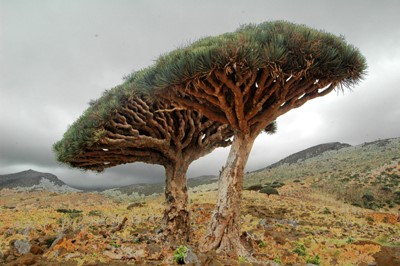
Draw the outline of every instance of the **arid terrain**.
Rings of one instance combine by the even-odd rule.
[[[190,265],[372,265],[385,266],[400,265],[400,190],[399,186],[400,178],[399,138],[360,145],[314,153],[316,148],[291,157],[271,167],[247,174],[243,193],[241,238],[242,243],[252,255],[248,257],[226,257],[213,253],[204,254],[198,251],[198,241],[205,233],[217,196],[217,183],[201,183],[191,188],[189,192],[192,224],[192,241],[186,247],[186,262]],[[20,190],[5,188],[0,191],[0,264],[15,265],[175,265],[179,246],[169,247],[157,239],[162,218],[164,198],[162,194],[145,195],[122,190],[111,190],[103,193],[69,191],[53,192],[45,190],[29,189]],[[280,195],[259,193],[260,187],[274,187]]]
[[[197,251],[197,242],[204,233],[216,196],[215,191],[191,193],[193,240],[189,247],[192,253],[191,263],[201,265],[233,265],[237,264],[250,265],[267,265],[271,261],[279,265],[305,265],[309,263],[324,265],[400,265],[400,226],[398,214],[393,213],[367,210],[337,201],[321,194],[311,192],[306,184],[292,183],[280,188],[281,195],[267,195],[252,191],[245,191],[243,196],[242,225],[242,242],[253,254],[253,262],[246,258],[228,258],[220,257],[215,254],[202,254]],[[166,247],[156,239],[162,216],[162,196],[148,197],[140,201],[118,200],[93,193],[70,193],[58,194],[47,192],[19,192],[5,189],[0,192],[0,203],[2,215],[0,226],[0,259],[7,265],[120,265],[127,264],[158,265],[174,265],[174,250]]]

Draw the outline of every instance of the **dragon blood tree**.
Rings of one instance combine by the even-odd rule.
[[[301,106],[309,100],[326,95],[337,88],[351,87],[363,78],[366,68],[366,60],[355,47],[346,43],[343,38],[305,26],[282,21],[276,21],[253,25],[242,26],[235,32],[201,39],[187,46],[171,52],[160,57],[155,64],[147,69],[145,75],[137,77],[136,83],[149,90],[159,97],[169,100],[180,106],[198,111],[211,120],[228,125],[234,130],[234,138],[226,164],[220,175],[218,200],[206,235],[202,242],[201,248],[205,251],[215,249],[219,252],[246,254],[239,241],[240,225],[240,207],[244,168],[255,139],[267,125],[290,110]]]
[[[206,118],[197,111],[184,109],[175,107],[165,100],[152,100],[144,94],[132,89],[133,85],[128,82],[109,91],[105,92],[103,96],[92,104],[85,112],[68,130],[61,141],[57,142],[54,146],[58,161],[85,170],[92,170],[100,172],[107,168],[126,163],[140,162],[163,165],[165,169],[166,179],[166,186],[165,190],[166,206],[163,218],[163,229],[162,238],[172,244],[189,241],[190,229],[187,188],[186,183],[186,173],[191,162],[209,153],[218,147],[225,147],[231,144],[232,131],[227,124],[223,124]]]

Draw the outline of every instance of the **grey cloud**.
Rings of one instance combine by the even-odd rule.
[[[103,91],[121,83],[121,78],[132,71],[147,67],[160,55],[199,38],[235,30],[240,24],[257,23],[267,20],[282,19],[305,24],[337,34],[343,34],[349,42],[357,46],[366,57],[369,65],[369,73],[365,80],[352,91],[317,99],[296,110],[291,111],[278,119],[278,131],[274,136],[262,135],[256,141],[246,170],[253,170],[265,166],[301,149],[327,141],[340,141],[355,144],[380,138],[400,136],[400,127],[398,123],[400,112],[397,71],[400,66],[400,19],[397,13],[400,7],[400,2],[394,0],[380,1],[342,1],[312,0],[305,2],[287,0],[213,1],[176,0],[167,2],[159,0],[147,1],[62,1],[56,0],[35,2],[34,1],[0,1],[0,174],[21,171],[29,167],[41,171],[53,172],[69,184],[88,186],[108,186],[125,185],[137,182],[162,182],[164,178],[164,168],[140,163],[116,167],[99,174],[70,169],[57,163],[51,149],[52,144],[61,138],[68,126],[82,114],[90,100],[100,97]],[[188,177],[206,174],[217,174],[224,162],[230,149],[218,149],[211,154],[193,163],[189,169]]]

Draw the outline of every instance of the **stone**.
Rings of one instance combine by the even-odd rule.
[[[16,260],[16,265],[27,266],[35,264],[37,261],[37,260],[36,256],[30,253],[28,253],[23,255]]]
[[[160,246],[156,244],[152,243],[147,245],[147,251],[149,255],[152,259],[159,259],[162,252],[162,250]]]
[[[30,252],[35,255],[40,255],[44,253],[44,251],[39,245],[33,244],[30,249]]]
[[[22,255],[27,253],[30,252],[31,244],[30,245],[29,241],[17,240],[14,242],[14,246],[18,253]]]
[[[5,257],[5,262],[9,263],[10,262],[14,261],[16,258],[14,255],[11,254]]]
[[[187,264],[197,266],[201,266],[201,263],[199,259],[195,253],[194,253],[190,247],[188,247],[188,250],[184,259],[185,264]]]

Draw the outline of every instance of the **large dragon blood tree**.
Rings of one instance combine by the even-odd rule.
[[[234,138],[226,164],[220,174],[217,204],[210,222],[208,231],[202,242],[201,248],[205,251],[215,249],[219,252],[246,253],[239,242],[240,226],[240,207],[244,168],[255,139],[267,125],[290,110],[301,106],[309,100],[326,95],[337,88],[351,87],[363,78],[366,68],[366,60],[354,46],[347,44],[343,38],[305,26],[282,21],[275,21],[254,25],[244,25],[234,32],[214,37],[207,37],[162,56],[146,72],[144,76],[138,76],[136,82],[142,88],[147,88],[159,97],[165,98],[185,108],[197,110],[210,119],[230,126],[234,131]]]
[[[58,160],[71,166],[87,170],[102,171],[107,168],[126,163],[140,162],[163,165],[165,169],[166,179],[165,195],[166,201],[166,207],[163,218],[163,229],[162,238],[172,244],[189,241],[190,231],[188,200],[186,181],[186,173],[191,162],[209,153],[218,147],[224,147],[231,144],[232,131],[227,124],[223,124],[206,118],[197,111],[177,108],[167,101],[150,99],[145,93],[139,93],[129,81],[106,92],[102,97],[93,103],[75,123],[65,133],[62,140],[56,143],[54,147]]]

